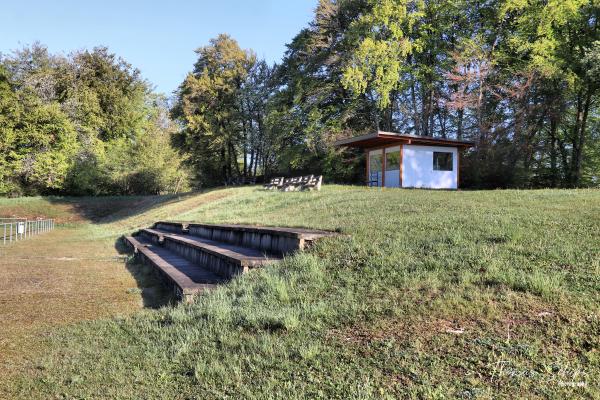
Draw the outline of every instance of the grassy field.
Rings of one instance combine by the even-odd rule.
[[[63,223],[57,231],[1,251],[0,286],[0,317],[26,312],[28,318],[16,318],[8,331],[0,331],[1,347],[16,349],[4,364],[4,398],[166,398],[170,399],[241,398],[599,398],[600,390],[600,190],[472,191],[379,190],[341,186],[325,186],[320,193],[273,193],[254,188],[223,189],[189,196],[88,199],[30,199],[0,200],[0,215],[51,215]],[[337,230],[348,235],[323,241],[309,251],[286,259],[282,264],[245,275],[190,304],[141,309],[166,303],[168,299],[145,269],[123,259],[117,237],[157,219],[312,227]],[[45,289],[41,297],[29,296],[20,288],[38,284]],[[15,282],[4,285],[11,273]]]

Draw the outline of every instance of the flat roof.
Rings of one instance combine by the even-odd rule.
[[[363,148],[367,148],[383,146],[395,144],[412,144],[438,146],[468,147],[472,147],[475,143],[471,141],[467,141],[452,139],[413,135],[381,131],[376,132],[355,137],[339,140],[334,143],[335,146],[343,146]]]

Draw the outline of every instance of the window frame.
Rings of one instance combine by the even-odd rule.
[[[432,160],[432,165],[433,171],[450,172],[454,171],[454,153],[450,151],[451,152],[445,151],[433,151]],[[445,165],[440,164],[437,159],[441,155],[447,155],[448,159],[446,161]],[[443,167],[449,167],[449,169]],[[449,161],[449,165],[447,165],[448,163]]]

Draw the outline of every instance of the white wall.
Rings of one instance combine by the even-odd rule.
[[[458,189],[458,152],[456,147],[427,146],[417,145],[404,145],[402,164],[403,164],[402,187],[424,188],[445,189]],[[441,171],[433,170],[433,151],[448,152],[453,152],[453,171]]]

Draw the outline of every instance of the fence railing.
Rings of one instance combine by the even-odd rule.
[[[45,219],[31,220],[16,218],[0,218],[0,244],[5,245],[17,241],[24,240],[36,235],[50,231],[54,229],[54,219]]]

